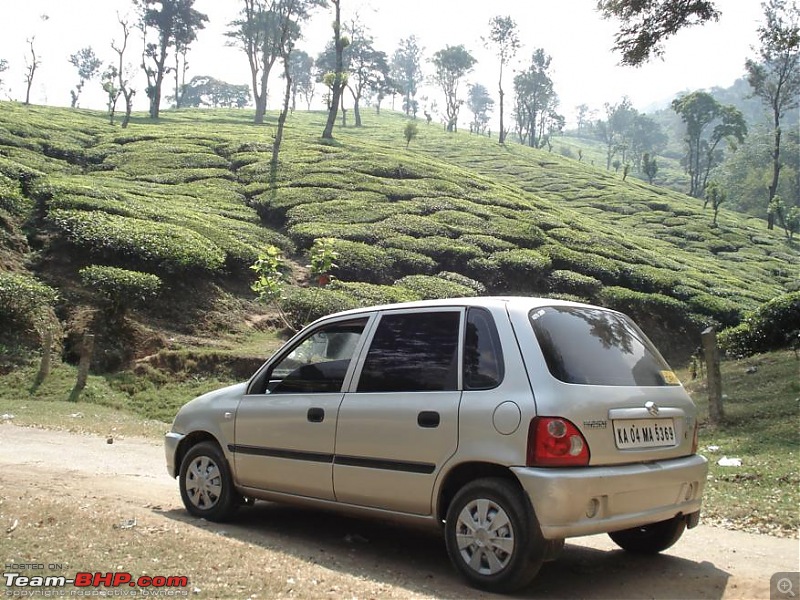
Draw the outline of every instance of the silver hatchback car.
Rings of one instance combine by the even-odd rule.
[[[566,538],[607,532],[622,549],[653,554],[669,547],[698,522],[707,470],[706,460],[697,454],[697,410],[672,371],[640,329],[626,315],[596,306],[549,299],[512,297],[444,299],[357,309],[320,318],[290,340],[247,381],[200,396],[180,409],[165,440],[168,472],[178,478],[182,500],[191,515],[224,521],[242,504],[258,499],[304,504],[442,527],[449,556],[457,570],[475,587],[507,593],[529,584],[545,561],[555,558]]]

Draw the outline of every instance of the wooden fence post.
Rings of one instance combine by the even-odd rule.
[[[724,418],[724,411],[722,401],[722,383],[720,367],[720,359],[717,344],[716,332],[713,327],[709,327],[701,333],[702,343],[706,365],[709,409],[709,421],[710,425],[715,426],[720,425]]]
[[[77,379],[75,386],[70,395],[69,401],[76,401],[85,387],[87,381],[89,369],[91,362],[95,337],[93,334],[84,334]]]
[[[53,340],[53,334],[51,330],[47,330],[44,334],[44,337],[42,345],[42,354],[39,371],[38,372],[35,381],[35,385],[39,387],[49,375],[51,370],[51,356]]]

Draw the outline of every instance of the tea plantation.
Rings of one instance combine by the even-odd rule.
[[[105,369],[124,368],[131,360],[168,345],[171,336],[192,331],[212,340],[251,321],[263,308],[253,303],[251,266],[264,246],[277,246],[286,258],[290,284],[285,290],[284,310],[303,319],[362,304],[478,294],[547,295],[602,304],[631,314],[671,360],[684,360],[699,343],[699,331],[710,324],[730,328],[762,303],[800,287],[800,252],[779,230],[768,231],[764,222],[722,209],[716,228],[698,200],[552,153],[463,133],[448,134],[436,125],[419,124],[419,133],[406,150],[403,116],[391,113],[365,115],[365,127],[335,129],[335,142],[320,139],[325,114],[297,112],[289,117],[278,170],[269,168],[275,114],[266,126],[253,126],[248,110],[167,111],[157,124],[136,115],[126,130],[109,124],[105,113],[0,102],[0,305],[1,353],[14,353],[16,344],[33,346],[42,328],[65,328],[67,358],[74,352],[75,338],[101,314],[124,341],[121,359],[105,361]],[[333,238],[337,254],[334,283],[324,288],[307,288],[308,249],[318,238]],[[104,297],[114,276],[124,281],[124,301],[111,311]]]

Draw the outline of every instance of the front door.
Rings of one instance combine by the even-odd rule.
[[[329,500],[333,499],[332,467],[338,410],[343,397],[343,387],[353,369],[351,359],[360,347],[362,333],[369,318],[352,318],[322,325],[310,332],[269,365],[255,378],[237,410],[234,448],[237,481],[242,486]]]

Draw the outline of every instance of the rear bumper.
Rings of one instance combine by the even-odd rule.
[[[576,468],[548,468],[516,467],[511,469],[529,496],[545,538],[554,539],[580,536],[619,530],[669,519],[679,514],[687,515],[699,512],[708,469],[706,458],[698,455],[645,464]]]

